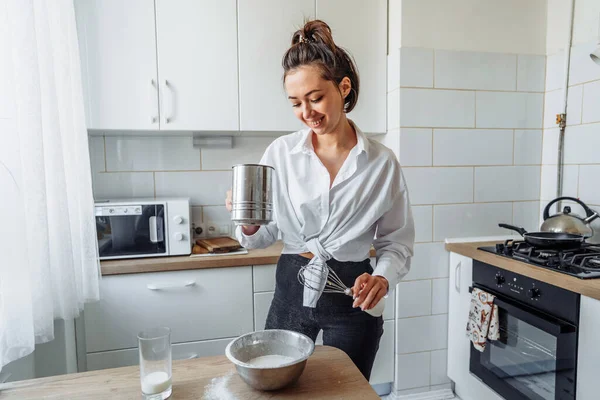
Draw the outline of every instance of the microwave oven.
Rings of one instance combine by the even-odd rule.
[[[139,199],[96,201],[95,206],[95,218],[98,242],[99,254],[101,260],[182,255],[191,255],[191,215],[189,199],[185,198],[174,198],[172,199]]]

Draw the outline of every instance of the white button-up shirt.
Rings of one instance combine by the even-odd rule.
[[[414,244],[414,224],[406,184],[399,164],[392,151],[378,142],[368,138],[351,122],[355,129],[357,137],[357,145],[352,148],[330,187],[329,173],[314,151],[312,143],[312,130],[308,128],[276,139],[267,148],[260,163],[274,167],[273,182],[273,222],[263,226],[253,235],[244,235],[239,225],[236,230],[236,236],[241,245],[248,248],[266,248],[277,240],[280,232],[284,243],[283,254],[298,254],[311,251],[305,243],[316,238],[324,250],[338,261],[362,261],[369,257],[371,245],[376,249],[377,264],[373,274],[383,276],[388,280],[390,290],[408,273]]]

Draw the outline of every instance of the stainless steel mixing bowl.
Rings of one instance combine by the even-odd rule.
[[[230,342],[226,349],[226,355],[231,362],[235,364],[238,374],[247,384],[256,389],[268,391],[280,389],[296,382],[304,370],[307,360],[314,350],[314,342],[305,335],[296,332],[285,330],[263,330],[249,333],[241,336]],[[259,367],[246,363],[254,358],[269,355],[278,355],[290,357],[294,360],[277,367]]]

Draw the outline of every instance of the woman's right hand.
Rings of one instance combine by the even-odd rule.
[[[260,226],[242,226],[242,231],[246,236],[250,236],[254,234],[259,230]],[[228,190],[226,193],[226,197],[225,204],[226,207],[229,212],[232,212],[232,190]]]

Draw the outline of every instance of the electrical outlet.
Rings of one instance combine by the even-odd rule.
[[[210,224],[206,224],[206,237],[214,237],[219,236],[219,228],[217,224],[211,223]]]
[[[192,225],[193,237],[198,238],[203,238],[207,237],[206,232],[206,225],[203,223],[195,223],[193,224]]]

